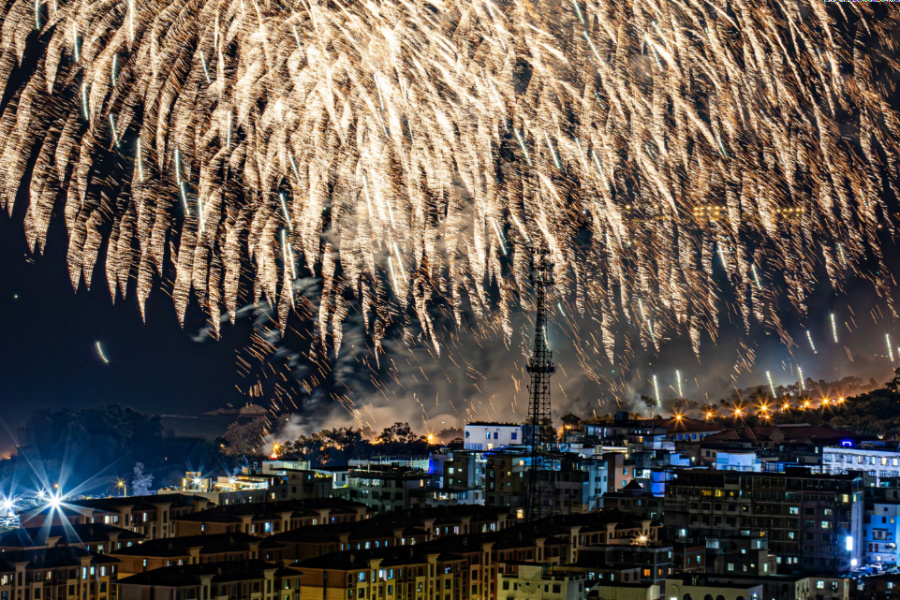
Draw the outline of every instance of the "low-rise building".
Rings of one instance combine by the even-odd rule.
[[[162,495],[99,498],[99,499],[67,500],[59,506],[46,506],[40,510],[23,512],[21,516],[21,527],[48,527],[95,523],[115,526],[141,535],[148,539],[164,538],[176,535],[174,522],[177,518],[204,510],[210,505],[210,500],[200,496],[176,493]]]
[[[45,549],[34,549],[3,552],[0,556],[0,597],[8,600],[33,599],[74,600],[87,598],[93,600],[112,600],[116,597],[112,585],[117,576],[117,559],[104,555],[93,555],[80,548],[70,546]]]
[[[69,546],[81,548],[91,553],[101,554],[134,545],[144,540],[144,536],[121,528],[99,523],[83,523],[81,524],[60,525],[49,527],[17,528],[0,535],[0,553],[10,551],[39,549]]]
[[[464,447],[468,450],[486,451],[511,446],[523,445],[523,435],[522,426],[518,424],[490,422],[472,422],[466,424],[464,428]]]
[[[179,537],[148,541],[142,544],[111,551],[109,555],[119,560],[119,577],[124,578],[135,574],[171,566],[179,566],[201,564],[213,562],[219,563],[255,559],[259,557],[259,548],[262,538],[240,533],[229,533]]]
[[[866,488],[863,543],[865,554],[865,564],[871,565],[894,566],[898,565],[898,544],[900,544],[900,489],[893,487],[888,488]]]
[[[900,451],[893,450],[846,446],[826,447],[822,449],[822,469],[824,473],[833,474],[843,474],[855,471],[860,471],[868,475],[873,481],[874,486],[878,487],[883,479],[900,477]]]
[[[658,600],[661,596],[661,586],[658,584],[634,583],[630,584],[626,583],[621,583],[617,584],[602,582],[594,585],[591,589],[588,596],[588,600]]]
[[[545,564],[526,564],[511,565],[512,569],[506,569],[501,565],[498,577],[498,590],[496,596],[496,600],[582,600],[586,597],[591,587],[588,575],[582,571],[570,571],[557,568],[551,568]]]
[[[293,569],[280,567],[258,560],[244,560],[235,562],[217,562],[160,568],[131,576],[116,582],[119,600],[201,600],[205,599],[228,600],[300,600],[300,573]]]
[[[687,600],[704,600],[708,599],[721,600],[764,600],[764,589],[762,583],[750,582],[743,583],[733,582],[710,581],[707,577],[700,575],[688,575],[683,577],[666,579],[664,597],[668,599]]]
[[[390,465],[371,465],[352,469],[348,476],[347,498],[381,511],[403,510],[411,507],[417,491],[425,490],[429,485],[430,475],[423,470]]]

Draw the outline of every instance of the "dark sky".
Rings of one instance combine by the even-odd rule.
[[[94,274],[94,288],[89,292],[82,286],[75,294],[66,271],[64,226],[61,219],[54,219],[44,256],[29,257],[20,216],[11,220],[5,212],[0,215],[0,366],[0,404],[4,426],[14,431],[34,408],[74,408],[119,402],[142,410],[167,414],[194,414],[242,399],[234,387],[239,380],[234,367],[235,349],[247,337],[247,326],[228,328],[222,341],[197,344],[190,335],[204,322],[197,316],[181,330],[171,301],[158,286],[151,294],[147,308],[147,322],[143,324],[132,288],[129,299],[112,304],[100,262]],[[106,366],[96,352],[95,342],[99,340],[110,363]],[[0,439],[0,449],[9,443],[4,434]]]

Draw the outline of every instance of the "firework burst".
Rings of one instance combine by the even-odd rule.
[[[511,312],[527,297],[529,245],[545,245],[555,261],[559,312],[586,372],[596,373],[595,362],[631,352],[613,333],[616,321],[639,321],[644,346],[684,333],[698,352],[703,334],[716,340],[723,283],[726,279],[743,322],[762,321],[789,339],[778,317],[776,289],[802,314],[819,264],[837,289],[847,275],[866,275],[881,289],[887,279],[861,267],[881,261],[880,229],[893,230],[883,197],[895,184],[900,122],[890,102],[898,69],[892,44],[899,17],[873,6],[794,1],[697,3],[689,0],[404,2],[187,0],[6,2],[2,16],[0,151],[1,204],[11,210],[19,186],[29,187],[25,228],[31,249],[41,252],[57,201],[68,232],[68,265],[73,285],[90,285],[101,262],[112,297],[135,292],[142,308],[158,276],[168,280],[180,320],[193,296],[218,329],[222,314],[235,318],[242,293],[275,306],[282,329],[296,305],[294,279],[311,274],[322,282],[311,333],[336,356],[348,314],[358,310],[377,355],[385,331],[411,323],[437,354],[445,346],[445,322],[460,326],[469,310],[478,329],[512,337]],[[581,339],[573,315],[597,319],[601,340]]]

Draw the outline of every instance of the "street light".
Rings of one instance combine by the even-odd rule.
[[[116,486],[117,488],[121,488],[122,490],[122,495],[123,497],[127,497],[127,487],[125,481],[121,480],[118,480]]]

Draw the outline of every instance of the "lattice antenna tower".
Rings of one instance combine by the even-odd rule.
[[[551,395],[550,380],[555,368],[547,341],[547,312],[546,307],[548,290],[553,284],[553,265],[548,260],[549,251],[543,246],[537,249],[532,249],[532,255],[530,280],[534,290],[536,310],[534,344],[526,369],[530,375],[528,425],[531,456],[526,503],[526,518],[530,521],[540,519],[544,504],[541,494],[541,480],[540,473],[543,462],[543,457],[554,436],[551,421]]]

